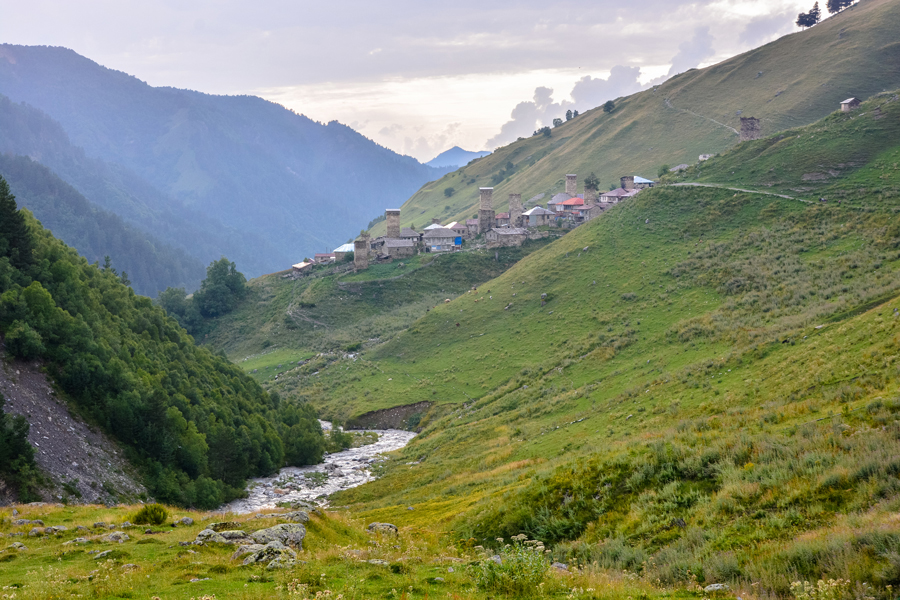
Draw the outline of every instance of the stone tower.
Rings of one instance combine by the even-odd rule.
[[[478,214],[479,223],[478,228],[479,235],[488,231],[495,225],[495,215],[493,207],[492,198],[493,187],[489,188],[480,188],[480,204]]]
[[[760,139],[761,135],[761,131],[759,119],[752,117],[746,117],[748,118],[740,117],[741,124],[740,141],[744,141]]]
[[[354,266],[356,270],[368,269],[369,236],[361,237],[354,241]]]
[[[386,238],[400,238],[400,209],[386,209],[385,213],[387,225],[387,229]]]
[[[509,211],[510,219],[509,221],[510,227],[516,228],[522,226],[522,216],[523,208],[521,198],[521,194],[517,193],[509,193]]]
[[[566,177],[565,189],[565,193],[571,198],[577,196],[577,174],[567,174]]]
[[[620,178],[621,188],[625,190],[630,190],[634,189],[634,176],[624,176]]]

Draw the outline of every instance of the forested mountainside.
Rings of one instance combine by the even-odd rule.
[[[38,109],[23,103],[15,103],[0,94],[0,152],[29,157],[48,167],[58,176],[73,187],[94,205],[121,217],[129,224],[174,247],[182,249],[203,265],[221,257],[225,251],[231,259],[253,266],[253,254],[274,251],[263,238],[229,228],[213,217],[189,210],[179,201],[159,191],[151,184],[124,167],[87,156],[84,150],[73,145],[60,124]],[[156,284],[166,284],[156,289],[177,285],[180,278],[174,273]]]
[[[133,289],[140,294],[153,297],[168,287],[181,287],[191,290],[197,289],[205,270],[199,260],[124,222],[122,218],[91,203],[81,194],[46,167],[28,157],[0,153],[0,175],[6,179],[19,205],[28,208],[46,229],[75,249],[90,262],[104,263],[105,256],[110,256],[116,269],[125,273]]]
[[[338,122],[320,124],[273,103],[252,96],[217,96],[170,88],[154,88],[129,75],[108,69],[65,48],[1,45],[0,50],[0,92],[18,103],[23,101],[43,111],[60,123],[74,145],[84,149],[86,156],[126,168],[166,195],[172,196],[192,211],[188,217],[201,227],[209,217],[250,236],[264,237],[270,244],[251,249],[252,259],[239,261],[250,276],[278,270],[304,257],[344,243],[386,206],[400,204],[426,182],[449,171],[431,168],[380,146]],[[233,247],[221,247],[220,252],[237,261]],[[67,174],[49,164],[66,180]]]
[[[495,544],[492,540],[522,534],[551,545],[555,559],[633,574],[652,587],[722,584],[788,597],[792,581],[841,578],[868,585],[884,598],[900,581],[895,558],[900,542],[897,525],[900,412],[897,348],[900,337],[900,236],[896,216],[900,194],[900,97],[893,91],[874,96],[850,114],[838,112],[812,124],[738,146],[694,170],[618,204],[469,293],[435,307],[399,335],[354,357],[324,356],[284,373],[268,386],[286,397],[304,397],[330,417],[348,420],[372,410],[416,404],[409,421],[422,430],[372,485],[342,493],[339,498],[369,519],[411,527],[438,527],[469,543]],[[811,163],[830,176],[807,190],[815,199],[767,192],[767,184],[798,187]],[[733,171],[743,186],[713,182],[713,174]]]
[[[579,175],[579,193],[585,178],[593,172],[600,181],[600,191],[606,191],[624,175],[636,175],[655,180],[661,167],[697,163],[699,155],[720,153],[738,144],[741,117],[759,118],[763,136],[816,121],[839,108],[840,101],[854,96],[862,99],[900,86],[900,43],[895,32],[900,28],[900,4],[892,0],[864,0],[804,31],[789,35],[710,67],[689,70],[657,86],[625,98],[616,99],[611,113],[599,107],[538,135],[509,144],[423,188],[402,205],[402,226],[428,224],[433,217],[447,222],[469,218],[477,211],[478,187],[493,186],[496,211],[506,211],[508,193],[520,193],[528,208],[539,201],[526,202],[541,193],[548,195],[564,191],[564,175],[571,172]],[[372,234],[384,234],[384,223],[374,226]],[[451,197],[444,195],[448,187],[454,190]]]
[[[130,461],[138,467],[150,493],[162,502],[212,508],[242,493],[247,477],[268,474],[285,464],[312,464],[321,460],[324,445],[321,429],[310,406],[280,401],[223,358],[202,347],[149,299],[135,294],[112,269],[101,270],[51,235],[25,210],[19,210],[5,180],[0,177],[0,332],[6,352],[16,358],[43,361],[48,373],[78,412],[126,445]]]

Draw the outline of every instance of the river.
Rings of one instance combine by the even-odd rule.
[[[404,447],[416,434],[412,431],[392,430],[374,430],[378,435],[377,443],[326,455],[323,463],[304,467],[284,467],[275,476],[253,479],[248,484],[248,497],[236,500],[221,508],[226,511],[238,514],[255,512],[264,509],[273,509],[279,503],[301,500],[327,506],[329,494],[364,484],[374,479],[370,469],[373,464],[379,461],[381,454]],[[330,429],[330,423],[322,422],[324,431]]]

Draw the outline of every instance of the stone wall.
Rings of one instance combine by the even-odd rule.
[[[479,222],[479,235],[489,230],[494,226],[495,220],[495,216],[492,199],[493,188],[480,188],[480,200],[478,216]]]
[[[522,215],[523,209],[521,198],[521,194],[509,193],[509,200],[510,227],[514,227],[518,228],[523,226],[523,219]]]
[[[626,190],[630,190],[634,189],[634,176],[625,176],[620,178],[620,182],[621,188]]]

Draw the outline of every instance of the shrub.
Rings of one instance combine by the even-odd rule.
[[[537,593],[545,578],[550,565],[544,555],[543,545],[539,542],[525,541],[526,535],[513,536],[513,544],[504,546],[499,553],[499,561],[494,558],[484,560],[473,567],[473,576],[479,588],[517,597],[521,597]]]
[[[161,504],[151,504],[143,507],[133,516],[131,520],[134,524],[141,525],[161,525],[168,519],[168,511]]]

